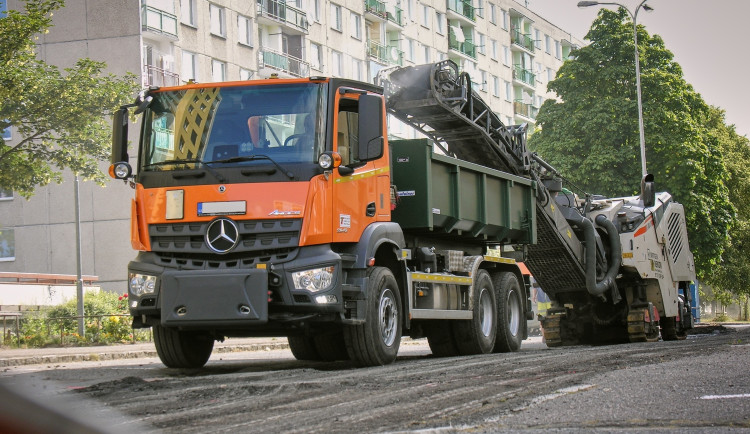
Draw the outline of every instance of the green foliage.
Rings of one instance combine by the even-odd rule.
[[[132,73],[122,77],[102,73],[106,64],[88,59],[79,59],[74,67],[62,70],[37,59],[35,51],[37,35],[46,33],[51,25],[52,12],[64,6],[63,0],[25,0],[25,13],[13,10],[8,11],[7,16],[0,19],[0,131],[13,125],[20,140],[12,146],[0,140],[0,188],[11,189],[25,197],[30,197],[36,187],[62,181],[62,169],[69,169],[88,179],[103,183],[106,178],[99,168],[99,161],[107,160],[112,128],[106,117],[132,96],[137,88],[137,79]]]
[[[610,196],[629,196],[639,194],[641,173],[639,133],[632,24],[626,11],[622,9],[616,12],[602,9],[586,37],[592,43],[572,53],[574,58],[565,62],[548,86],[563,101],[548,100],[543,104],[537,118],[539,129],[531,138],[529,146],[573,182],[588,192]],[[658,190],[670,192],[676,200],[685,206],[689,235],[699,277],[706,276],[719,261],[728,239],[728,231],[735,215],[725,182],[729,177],[721,153],[720,140],[706,124],[710,114],[710,108],[683,78],[681,69],[658,35],[649,35],[643,27],[638,27],[638,37],[640,58],[647,165],[649,172],[654,174]]]
[[[77,300],[73,299],[59,305],[51,307],[42,311],[29,314],[22,319],[20,332],[22,344],[32,347],[41,347],[51,345],[72,344],[77,345],[119,343],[133,342],[133,332],[127,306],[127,295],[121,296],[111,292],[101,291],[99,292],[87,292],[84,296],[85,336],[78,336]],[[144,332],[136,335],[136,340],[143,340],[147,337]]]

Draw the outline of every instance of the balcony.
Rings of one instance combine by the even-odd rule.
[[[259,69],[268,68],[285,73],[294,77],[308,77],[310,74],[310,67],[309,63],[290,55],[269,49],[262,49],[259,53]]]
[[[535,121],[538,110],[539,109],[531,104],[524,103],[523,101],[518,100],[513,102],[514,111],[515,115],[532,121]]]
[[[521,82],[530,86],[535,86],[535,75],[532,71],[525,69],[520,65],[516,64],[513,68],[513,79]]]
[[[475,16],[475,8],[472,6],[470,1],[462,0],[447,0],[447,8],[449,12],[451,11],[472,21],[476,21]]]
[[[398,47],[390,45],[386,46],[372,40],[367,40],[367,55],[380,63],[403,66],[403,51],[399,50]]]
[[[449,31],[449,49],[451,49],[459,52],[476,60],[476,46],[470,41],[464,41],[462,42],[457,39],[454,30],[451,28]]]
[[[166,36],[170,38],[177,38],[177,21],[176,16],[170,13],[150,6],[144,3],[141,8],[142,20],[142,31],[149,31],[157,34]]]
[[[284,0],[259,0],[257,6],[257,11],[259,16],[270,20],[277,23],[283,24],[301,33],[308,34],[309,23],[306,16],[306,12],[286,4]]]
[[[365,12],[376,16],[383,20],[387,19],[386,7],[384,3],[380,1],[376,0],[365,0],[364,5],[365,3]]]
[[[397,7],[394,7],[394,12],[387,11],[387,21],[391,22],[400,27],[404,27],[403,16],[403,10]]]
[[[179,74],[151,65],[143,65],[143,83],[144,87],[154,86],[165,87],[176,86],[180,84],[180,78]]]
[[[511,43],[533,53],[535,50],[534,41],[529,35],[521,33],[520,29],[516,28],[511,28]]]

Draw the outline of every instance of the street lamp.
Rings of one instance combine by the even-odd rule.
[[[654,9],[644,3],[648,0],[642,0],[635,9],[634,13],[629,10],[626,6],[616,2],[581,1],[576,5],[579,7],[587,7],[599,5],[615,5],[621,7],[629,13],[633,22],[635,61],[637,100],[639,125],[640,145],[642,176],[647,176],[645,149],[645,138],[642,105],[640,73],[639,56],[637,36],[637,18],[638,12],[642,9],[649,11]]]

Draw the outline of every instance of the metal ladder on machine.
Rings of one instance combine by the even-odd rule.
[[[537,172],[532,166],[532,155],[527,151],[525,142],[526,124],[508,127],[503,124],[498,117],[476,93],[472,91],[470,78],[467,73],[459,73],[458,66],[449,60],[412,67],[396,67],[383,70],[379,73],[376,82],[383,87],[388,112],[403,122],[412,126],[433,140],[436,146],[447,155],[463,160],[533,179],[537,182],[537,243],[528,247],[527,266],[544,291],[551,295],[561,292],[577,292],[586,289],[585,276],[581,258],[583,250],[581,244],[544,186]]]

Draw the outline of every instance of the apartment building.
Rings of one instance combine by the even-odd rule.
[[[40,38],[39,54],[45,61],[63,67],[71,66],[77,58],[86,57],[106,62],[111,73],[138,73],[144,86],[171,86],[192,80],[200,82],[257,79],[277,75],[281,77],[338,76],[372,82],[380,70],[396,65],[408,66],[450,59],[471,76],[473,86],[507,125],[534,123],[538,109],[544,100],[555,96],[545,89],[573,48],[582,44],[567,32],[534,13],[525,3],[512,0],[152,0],[67,0],[65,8],[54,13],[54,28]],[[63,184],[40,188],[31,200],[15,197],[12,191],[0,191],[0,271],[76,274],[74,188],[71,174]],[[126,183],[111,181],[105,188],[83,181],[79,189],[83,274],[99,276],[102,288],[124,292],[127,263],[134,255],[129,243],[131,189]],[[417,133],[393,121],[391,131],[396,137],[410,137]],[[0,7],[20,8],[18,0],[1,0]],[[12,144],[14,131],[2,132]]]

